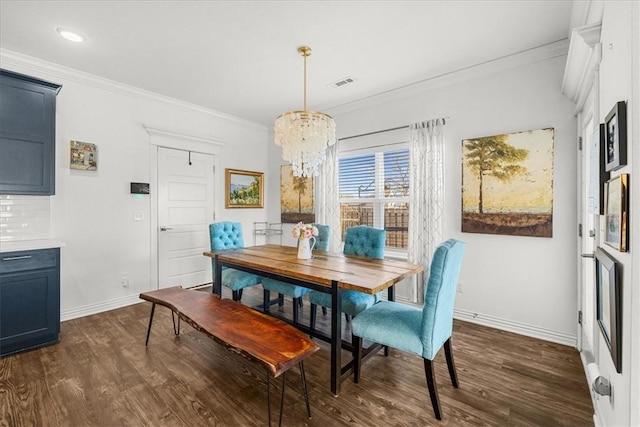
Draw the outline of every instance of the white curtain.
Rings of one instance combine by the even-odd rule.
[[[329,244],[329,250],[333,252],[341,252],[341,228],[340,215],[339,192],[338,163],[338,142],[327,149],[326,158],[320,168],[319,176],[315,180],[317,189],[316,214],[316,222],[330,226],[331,234]]]
[[[432,254],[443,238],[444,172],[444,119],[435,119],[411,124],[410,153],[410,190],[409,199],[410,211],[408,237],[408,261],[423,266],[424,272],[422,276],[417,276],[416,296],[417,301],[422,302],[424,297],[425,278],[428,277]]]

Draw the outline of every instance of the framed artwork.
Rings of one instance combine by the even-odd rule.
[[[628,189],[629,179],[628,174],[621,174],[607,181],[605,203],[605,243],[610,246],[621,252],[628,252],[628,223],[629,219],[628,204]]]
[[[622,347],[621,298],[622,294],[617,261],[606,252],[600,248],[596,248],[595,256],[596,264],[596,319],[602,334],[609,349],[615,366],[618,373],[622,373]]]
[[[620,101],[614,106],[605,119],[606,148],[605,157],[605,168],[607,172],[617,169],[627,164],[627,141],[626,137],[627,133],[626,124],[626,102]]]
[[[70,140],[70,169],[97,171],[98,157],[97,146],[94,144]]]
[[[225,169],[226,174],[225,185],[226,196],[225,203],[225,208],[263,208],[264,190],[264,173],[230,169]]]
[[[462,232],[542,237],[552,237],[553,213],[553,169],[554,131],[553,127],[535,130],[466,139],[462,141]]]
[[[291,165],[281,165],[280,183],[281,223],[296,223],[300,222],[307,223],[312,223],[315,221],[314,198],[314,181],[313,177],[297,177],[293,175],[292,169]]]

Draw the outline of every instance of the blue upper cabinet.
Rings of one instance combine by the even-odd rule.
[[[62,86],[4,70],[0,70],[0,194],[51,195],[55,194],[55,134],[56,96]]]

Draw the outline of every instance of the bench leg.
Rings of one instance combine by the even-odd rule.
[[[149,345],[148,344],[150,334],[153,318],[156,305],[155,303],[152,303],[152,306],[150,316],[147,333],[146,337],[145,346]]]
[[[172,312],[172,318],[174,333],[177,337],[180,333],[180,318],[178,315],[177,328],[176,326],[176,322],[173,310]]]
[[[280,427],[282,424],[283,405],[284,401],[285,385],[285,380],[287,371],[284,371],[282,375],[282,383],[281,400],[280,405],[279,422],[278,426]]]
[[[303,362],[301,361],[299,364],[300,371],[305,400],[307,410],[308,418],[311,419],[311,415],[310,406],[307,387],[306,379]]]
[[[268,426],[271,427],[271,416],[270,397],[270,387],[271,389],[270,383],[270,379],[271,377],[269,372],[267,370],[267,399],[268,419]]]

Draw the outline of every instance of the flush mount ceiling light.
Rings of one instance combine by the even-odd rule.
[[[335,143],[335,123],[331,116],[321,112],[307,110],[306,99],[307,80],[306,75],[306,58],[311,55],[311,48],[307,46],[302,46],[297,49],[299,53],[304,59],[304,97],[303,110],[296,110],[283,113],[276,119],[274,132],[276,145],[282,147],[282,155],[284,160],[290,162],[294,176],[301,177],[318,176],[319,167],[325,158],[327,148]]]
[[[60,36],[70,41],[79,43],[83,42],[87,40],[87,36],[81,33],[66,27],[57,27],[56,30]]]

